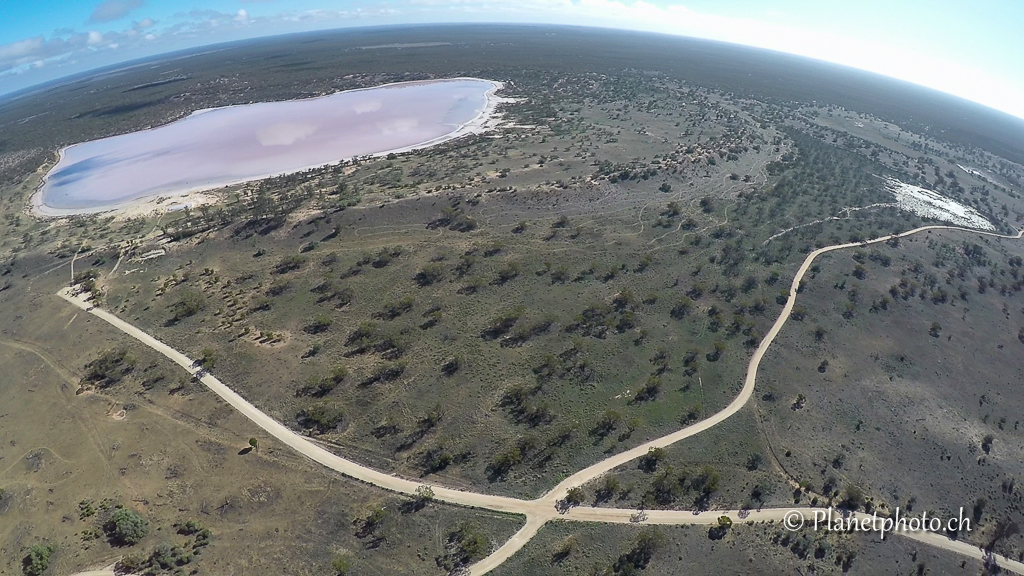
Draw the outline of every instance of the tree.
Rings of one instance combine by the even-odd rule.
[[[653,447],[643,456],[639,459],[639,468],[646,472],[653,472],[664,458],[666,454],[664,449],[660,447]]]
[[[93,384],[101,388],[116,384],[126,375],[134,370],[137,361],[131,356],[126,348],[119,348],[105,351],[96,359],[86,365],[86,374],[82,379],[82,384]]]
[[[506,263],[503,267],[498,270],[498,277],[495,284],[504,284],[518,276],[521,271],[521,265],[517,262],[511,261]]]
[[[184,319],[195,315],[206,307],[205,299],[199,292],[189,291],[181,295],[178,301],[171,305],[170,308],[173,314],[169,322],[172,324],[179,322]]]
[[[464,365],[464,358],[461,354],[457,354],[449,359],[441,366],[441,372],[446,376],[452,376]]]
[[[119,506],[113,513],[104,526],[110,540],[116,545],[123,545],[130,546],[138,543],[149,533],[149,521],[130,509]]]
[[[685,296],[678,299],[670,311],[670,316],[675,319],[681,319],[689,314],[695,303],[688,297]]]
[[[660,392],[662,384],[661,378],[656,375],[650,375],[643,386],[639,389],[634,397],[634,402],[638,403],[655,399]]]
[[[305,329],[306,332],[310,334],[319,334],[327,331],[334,321],[327,315],[320,315],[315,318]]]
[[[709,196],[705,196],[700,200],[699,204],[702,210],[706,213],[711,213],[714,209],[714,203],[713,199]]]
[[[48,569],[50,562],[50,558],[56,549],[54,545],[50,544],[45,545],[37,544],[30,547],[28,554],[22,559],[22,571],[25,576],[40,576]]]
[[[597,422],[591,432],[593,434],[603,438],[612,432],[622,421],[622,416],[617,412],[613,410],[607,410]]]
[[[582,487],[577,486],[569,489],[566,494],[564,501],[567,506],[577,506],[583,504],[586,496]]]
[[[217,358],[216,351],[211,348],[204,348],[202,351],[202,356],[197,362],[198,365],[207,370],[211,370],[216,363]]]
[[[715,341],[713,345],[713,351],[708,353],[705,355],[706,359],[710,362],[715,362],[719,360],[726,347],[724,343],[719,341]]]
[[[619,557],[615,563],[614,569],[616,573],[622,573],[629,574],[646,568],[657,551],[664,543],[664,537],[660,531],[655,528],[642,530],[631,549]]]
[[[431,285],[443,279],[445,272],[444,266],[438,262],[433,262],[424,266],[417,274],[414,278],[418,285],[422,287]]]
[[[251,437],[248,441],[249,446],[254,450],[258,451],[258,441],[255,437]]]
[[[932,337],[937,338],[940,336],[941,329],[942,329],[941,325],[937,322],[932,322],[929,331],[929,333]]]
[[[617,477],[609,475],[611,476],[605,476],[599,488],[598,488],[596,496],[599,502],[604,502],[610,500],[618,490],[620,486],[620,483]]]
[[[844,497],[842,503],[843,507],[854,511],[864,504],[864,495],[862,489],[855,485],[851,484],[845,488]]]
[[[579,549],[579,545],[575,536],[570,535],[556,547],[552,555],[552,562],[556,564],[560,563],[573,554]]]

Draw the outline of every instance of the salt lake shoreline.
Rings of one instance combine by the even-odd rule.
[[[474,118],[460,125],[448,134],[416,144],[369,154],[355,156],[280,172],[270,173],[244,178],[213,186],[198,186],[169,193],[165,192],[113,204],[84,208],[54,208],[43,203],[42,190],[46,183],[48,174],[42,178],[30,200],[29,213],[33,216],[43,218],[55,218],[116,212],[121,213],[130,212],[134,215],[142,215],[157,211],[165,211],[176,206],[211,203],[211,194],[217,190],[230,186],[321,168],[365,158],[378,158],[393,154],[407,153],[438,145],[465,136],[484,133],[493,128],[492,122],[496,117],[495,113],[498,105],[512,100],[500,97],[495,93],[505,87],[505,82],[471,77],[456,77],[428,80],[419,80],[396,82],[369,87],[341,91],[321,96],[272,102],[298,102],[327,98],[338,94],[381,89],[391,87],[465,80],[488,82],[493,86],[485,93],[486,103]],[[214,110],[245,106],[264,102],[254,102],[215,108],[208,108],[197,110],[175,122]],[[77,143],[61,148],[58,152],[57,162],[53,166],[59,164],[68,149],[84,143]],[[190,202],[191,197],[204,192],[196,203]],[[157,125],[138,132],[153,130],[169,124]]]

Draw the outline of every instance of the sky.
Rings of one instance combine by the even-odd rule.
[[[541,23],[603,26],[698,37],[766,48],[825,60],[891,76],[947,92],[1024,118],[1024,0],[772,0],[301,0],[0,0],[0,95],[89,69],[170,51],[245,38],[311,30],[395,24],[471,22]]]

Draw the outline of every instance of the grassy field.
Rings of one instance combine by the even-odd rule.
[[[1024,314],[1017,295],[1021,287],[1019,259],[1024,252],[1019,242],[983,239],[964,233],[935,232],[863,253],[867,272],[861,280],[852,275],[859,260],[855,250],[823,258],[819,275],[808,283],[803,296],[808,320],[785,328],[762,365],[768,398],[756,402],[767,418],[767,436],[792,479],[806,481],[813,491],[844,499],[849,486],[860,487],[875,505],[957,513],[961,506],[975,518],[977,527],[968,538],[980,544],[997,543],[997,549],[1014,558],[1023,551],[1021,536],[996,529],[1021,522],[1014,480],[1021,475],[1022,449],[1017,388],[1022,374],[1019,359],[1024,349]],[[818,326],[824,328],[820,338],[815,335]],[[800,394],[805,401],[796,409]]]
[[[667,527],[600,526],[558,522],[544,527],[531,545],[494,572],[499,575],[532,574],[562,574],[581,575],[622,573],[624,564],[641,561],[644,573],[673,575],[694,573],[765,574],[801,573],[830,574],[876,574],[880,571],[898,574],[946,574],[979,573],[984,571],[980,561],[971,561],[899,538],[887,538],[883,541],[858,534],[808,532],[795,536],[779,527],[765,524],[734,525],[725,535],[710,537],[708,528],[695,526]]]
[[[0,353],[5,385],[0,391],[0,519],[1,572],[21,573],[21,562],[33,545],[54,545],[50,573],[71,573],[90,566],[109,564],[126,553],[147,560],[165,545],[180,547],[202,573],[231,574],[271,573],[325,574],[335,559],[347,558],[356,574],[443,574],[459,560],[460,543],[451,534],[482,535],[486,550],[506,540],[520,525],[516,518],[428,503],[419,508],[410,500],[333,475],[261,435],[256,427],[200,387],[187,383],[172,394],[151,384],[158,374],[176,374],[166,360],[129,341],[101,322],[76,315],[77,311],[44,298],[18,304],[33,318],[31,334],[5,307]],[[86,361],[106,346],[124,347],[134,368],[100,390],[76,394]],[[115,539],[106,528],[118,505],[138,513],[148,522],[148,533],[132,546]],[[178,526],[191,521],[210,531],[207,546],[196,546],[197,536]],[[256,436],[259,448],[252,452],[247,439]],[[48,320],[42,324],[35,318],[45,311]]]

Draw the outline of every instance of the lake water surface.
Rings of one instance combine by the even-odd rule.
[[[406,150],[442,141],[461,132],[467,124],[479,120],[488,108],[488,93],[499,85],[479,78],[393,84],[369,89],[348,91],[313,99],[252,104],[205,110],[161,127],[73,145],[63,150],[59,161],[48,173],[37,202],[38,209],[56,213],[93,212],[148,197],[173,195],[302,170],[358,156]]]

